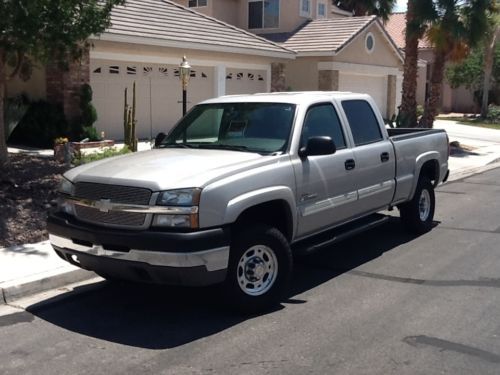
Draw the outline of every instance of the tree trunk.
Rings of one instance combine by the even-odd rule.
[[[415,16],[414,14],[415,0],[408,0],[408,10],[406,14],[405,52],[404,67],[404,76],[402,86],[402,101],[400,111],[400,118],[404,127],[416,127],[417,123],[417,108],[416,97],[418,64],[418,45],[420,34],[408,32],[411,27],[409,27],[414,21]]]
[[[486,39],[485,46],[484,69],[484,73],[483,90],[481,110],[481,117],[486,119],[488,112],[488,104],[490,84],[491,77],[493,66],[494,55],[496,42],[498,34],[500,29],[497,29],[492,32],[491,37]]]
[[[0,48],[0,167],[8,160],[8,154],[5,133],[6,133],[5,129],[4,112],[4,99],[6,80],[5,64],[2,58],[3,54]]]
[[[432,128],[434,120],[438,113],[440,106],[442,88],[442,84],[444,76],[444,71],[446,59],[446,54],[442,51],[435,51],[435,59],[432,65],[432,71],[430,93],[429,97],[425,104],[424,113],[420,121],[419,126],[425,128]]]

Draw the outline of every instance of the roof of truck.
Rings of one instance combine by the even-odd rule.
[[[297,104],[313,102],[320,100],[343,99],[365,99],[370,97],[366,94],[338,91],[306,91],[302,92],[286,92],[264,93],[237,95],[228,95],[203,101],[201,104],[237,102],[267,102],[288,103]]]

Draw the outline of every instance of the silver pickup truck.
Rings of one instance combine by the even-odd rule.
[[[376,105],[369,95],[338,92],[305,92],[227,96],[205,101],[193,108],[163,139],[159,137],[153,150],[102,160],[75,168],[65,173],[61,184],[58,209],[49,216],[48,223],[51,244],[59,256],[70,263],[95,272],[106,279],[128,279],[145,282],[190,285],[222,284],[230,302],[244,311],[258,310],[277,303],[286,291],[291,274],[294,255],[324,248],[343,238],[383,223],[388,217],[377,212],[398,206],[404,225],[413,232],[422,233],[431,229],[435,206],[434,188],[448,177],[448,139],[445,131],[424,129],[387,129]]]

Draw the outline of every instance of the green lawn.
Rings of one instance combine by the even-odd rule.
[[[449,120],[458,122],[459,124],[489,128],[493,129],[500,130],[500,123],[492,123],[484,121],[485,120],[480,118],[474,119],[475,118],[453,117],[442,117],[438,116],[437,119],[442,120]]]

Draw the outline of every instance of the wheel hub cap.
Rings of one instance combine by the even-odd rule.
[[[431,201],[429,192],[426,190],[422,190],[419,201],[419,212],[420,220],[422,221],[426,221],[429,216],[431,208]]]
[[[238,263],[237,272],[237,280],[240,287],[246,294],[253,296],[261,295],[270,290],[276,280],[278,269],[278,264],[277,259],[274,253],[268,246],[258,245],[250,248],[242,255]]]

